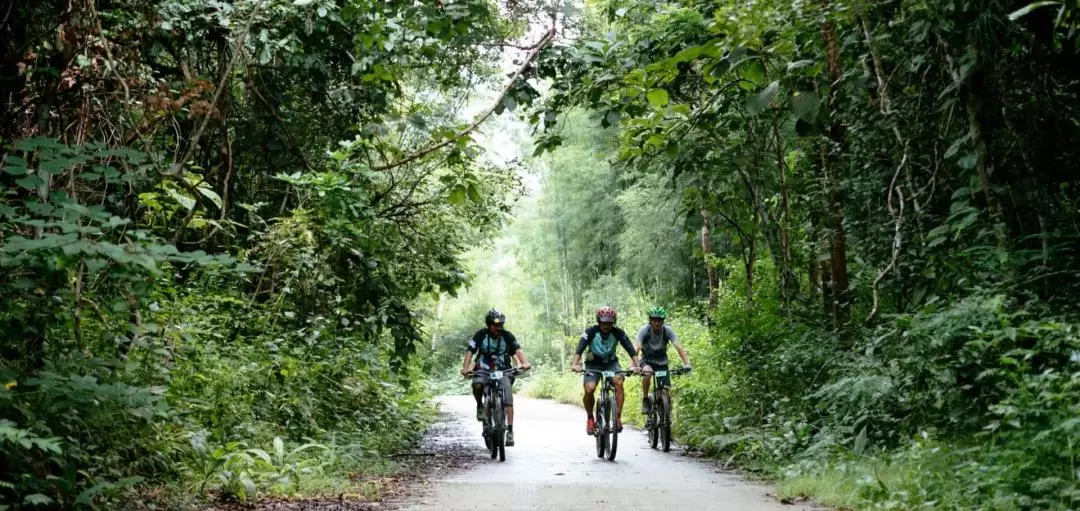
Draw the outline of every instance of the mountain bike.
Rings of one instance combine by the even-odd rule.
[[[659,442],[663,452],[669,452],[671,440],[671,405],[669,392],[664,392],[659,383],[659,378],[665,376],[672,376],[689,373],[685,367],[672,370],[662,371],[653,371],[651,376],[647,373],[642,373],[643,378],[653,377],[651,396],[652,405],[646,421],[646,428],[651,448],[656,449]]]
[[[502,388],[504,376],[513,376],[523,371],[516,368],[501,371],[475,370],[468,375],[478,374],[488,377],[483,384],[483,406],[485,413],[482,433],[486,446],[490,453],[491,460],[498,457],[500,462],[505,461],[506,412],[503,405]]]
[[[635,374],[628,371],[599,371],[587,369],[583,369],[582,373],[586,374],[590,373],[600,375],[601,379],[600,397],[595,404],[595,426],[593,434],[596,438],[596,448],[597,456],[601,458],[606,457],[610,462],[615,460],[618,443],[618,432],[616,428],[615,421],[619,416],[618,404],[615,395],[615,389],[611,379],[617,376],[631,375]]]

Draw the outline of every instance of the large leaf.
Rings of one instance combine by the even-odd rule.
[[[793,112],[797,118],[805,121],[812,122],[817,118],[820,110],[820,99],[815,91],[796,91],[793,95],[791,102]]]
[[[167,189],[166,191],[168,195],[178,202],[181,206],[190,211],[195,207],[196,201],[195,199],[186,195],[182,194],[177,191],[173,189]]]
[[[1034,10],[1043,7],[1054,5],[1061,5],[1061,2],[1055,1],[1038,1],[1030,4],[1009,14],[1007,19],[1013,21],[1028,14]]]
[[[651,89],[647,94],[648,103],[654,107],[661,108],[667,105],[669,101],[669,93],[664,89]]]
[[[768,108],[777,94],[779,89],[779,81],[774,81],[748,101],[747,108],[751,113],[756,114],[761,112]]]

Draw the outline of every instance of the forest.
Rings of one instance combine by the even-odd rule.
[[[0,510],[197,508],[213,501],[356,492],[356,475],[392,472],[392,456],[411,448],[438,414],[431,395],[465,391],[459,370],[465,342],[492,306],[500,309],[537,368],[516,392],[575,403],[581,381],[566,370],[577,338],[598,306],[615,306],[623,329],[637,330],[650,306],[663,305],[693,362],[694,373],[675,382],[676,441],[732,468],[776,482],[778,496],[803,497],[840,509],[1073,509],[1080,505],[1080,310],[1079,209],[1080,107],[1080,2],[981,0],[581,0],[5,0],[0,9]]]

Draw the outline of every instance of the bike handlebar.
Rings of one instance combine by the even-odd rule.
[[[691,371],[691,369],[684,367],[679,368],[667,370],[667,375],[672,376],[685,374],[689,374]],[[643,375],[654,375],[652,374],[658,371],[654,370],[647,373],[645,371],[641,371]]]
[[[579,372],[583,374],[588,373],[597,374],[603,376],[603,373],[608,371],[593,370],[591,369],[584,369]],[[634,375],[639,374],[629,371],[615,371],[614,374],[615,376]]]
[[[465,376],[472,376],[478,374],[482,375],[489,374],[493,372],[501,372],[505,375],[513,375],[526,372],[528,369],[523,370],[519,368],[511,368],[513,369],[500,370],[502,371],[496,370],[494,371],[490,370],[478,369],[470,372]]]

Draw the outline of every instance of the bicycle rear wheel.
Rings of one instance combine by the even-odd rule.
[[[494,414],[493,443],[497,451],[497,454],[500,462],[505,461],[505,409],[504,409],[501,395],[496,395],[494,401]]]
[[[605,435],[610,435],[608,442],[607,457],[608,461],[614,461],[616,456],[618,440],[617,419],[619,416],[619,409],[617,401],[613,396],[609,396],[608,400],[610,405],[608,411],[609,416],[607,422],[608,427]]]
[[[671,424],[670,403],[669,398],[663,394],[661,396],[661,407],[660,411],[661,423],[660,432],[659,430],[661,441],[661,448],[663,452],[668,452],[670,449],[671,435]]]
[[[605,426],[604,415],[606,405],[605,405],[603,397],[595,404],[595,424],[594,435],[596,438],[596,447],[597,457],[603,458],[605,454],[607,446],[605,436],[603,432]]]

